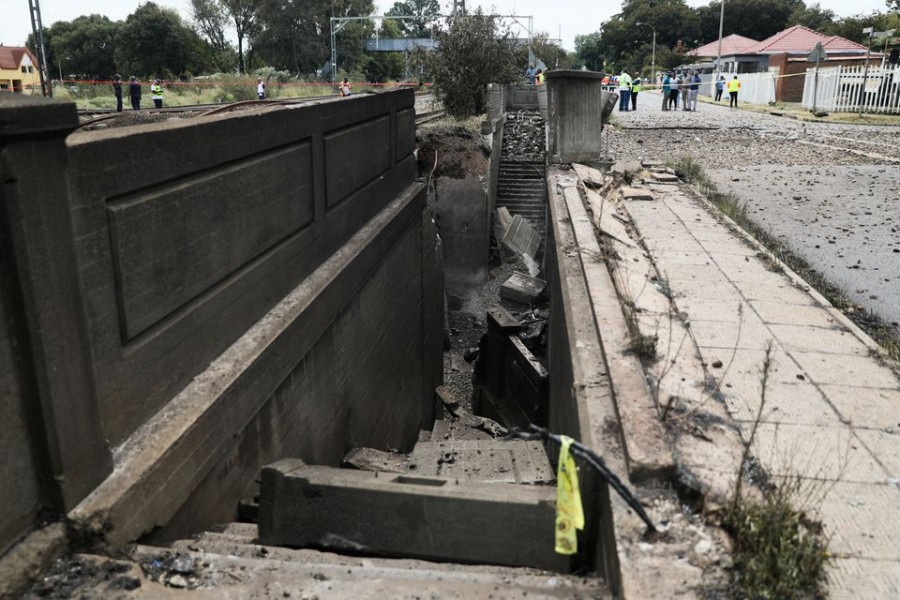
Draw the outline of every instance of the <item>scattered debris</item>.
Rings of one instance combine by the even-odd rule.
[[[514,272],[512,276],[502,285],[499,292],[501,297],[525,304],[529,304],[534,303],[546,287],[546,281],[518,272]]]
[[[655,198],[654,194],[649,189],[634,187],[623,187],[621,190],[622,195],[625,200],[654,200]]]

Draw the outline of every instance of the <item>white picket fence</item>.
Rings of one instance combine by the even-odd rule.
[[[843,66],[819,68],[817,89],[815,101],[816,108],[829,112],[859,112],[900,114],[900,66],[884,69],[870,65],[867,76],[863,66]],[[813,109],[815,69],[811,68],[806,71],[802,105],[809,109]]]
[[[738,95],[739,101],[755,104],[766,105],[771,102],[775,102],[775,73],[769,72],[761,72],[757,73],[746,73],[738,75],[741,86]],[[727,82],[735,76],[732,74],[724,73]],[[723,95],[727,99],[728,95],[727,90]]]

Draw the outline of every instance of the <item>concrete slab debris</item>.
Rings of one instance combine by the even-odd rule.
[[[654,200],[655,198],[654,194],[648,188],[630,187],[623,187],[621,190],[622,195],[625,200]]]
[[[541,243],[541,237],[531,224],[519,215],[514,215],[510,224],[502,239],[502,244],[511,250],[516,254],[527,254],[533,258],[537,253]]]
[[[546,282],[540,279],[518,272],[514,272],[512,276],[500,287],[499,294],[501,297],[525,304],[529,304],[534,303],[546,287]]]
[[[407,475],[387,476],[383,474],[307,465],[298,459],[286,459],[263,469],[259,528],[260,540],[265,544],[319,548],[430,559],[532,567],[564,572],[569,571],[569,559],[554,553],[555,488],[451,480]]]
[[[604,184],[604,176],[598,169],[585,165],[573,163],[572,166],[578,176],[586,186],[595,188],[600,187]]]
[[[678,176],[671,173],[663,172],[651,172],[651,178],[657,182],[664,183],[675,183],[679,181]]]
[[[612,165],[610,172],[615,175],[624,175],[639,173],[643,168],[641,162],[636,160],[631,160],[629,161],[618,161]]]

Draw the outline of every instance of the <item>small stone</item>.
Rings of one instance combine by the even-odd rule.
[[[699,555],[703,555],[708,554],[712,550],[713,546],[712,542],[709,540],[700,540],[694,547],[694,552]]]
[[[167,585],[174,588],[186,588],[188,584],[187,580],[182,576],[177,574],[170,577],[167,581]]]
[[[712,367],[717,369],[722,367],[723,366],[723,362],[720,360],[716,360],[712,362]]]

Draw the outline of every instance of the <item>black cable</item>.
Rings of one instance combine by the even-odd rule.
[[[574,456],[583,460],[596,470],[601,476],[637,514],[647,526],[649,530],[655,532],[656,528],[639,501],[622,482],[605,464],[604,459],[578,441],[573,441],[569,449]],[[537,440],[548,440],[562,446],[562,437],[543,428],[533,424],[529,426],[530,432],[512,431],[506,439],[520,439],[532,441]]]

